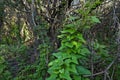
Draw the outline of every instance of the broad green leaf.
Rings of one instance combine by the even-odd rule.
[[[81,52],[80,54],[84,56],[90,54],[90,52],[87,48],[83,48],[82,47]]]
[[[53,61],[51,61],[48,65],[48,66],[52,66],[53,65]]]
[[[97,23],[101,23],[99,19],[95,16],[91,16],[91,21]]]
[[[71,58],[71,55],[68,53],[63,52],[62,57],[63,55],[63,59],[64,59],[67,58],[65,59]],[[67,52],[67,51],[66,50],[66,52]]]
[[[57,53],[53,53],[53,57],[54,56],[58,58],[61,58],[63,53],[59,52]]]
[[[82,66],[77,66],[77,70],[79,74],[83,75],[87,74],[90,75],[92,73],[90,71]]]
[[[72,56],[72,62],[76,64],[78,64],[78,61],[76,56]]]
[[[68,35],[67,38],[69,41],[75,38],[76,37]]]
[[[74,64],[69,65],[71,66],[70,69],[70,71],[76,74],[77,74],[76,65]]]
[[[70,15],[69,20],[72,21],[78,18],[78,17],[71,16]]]
[[[59,69],[62,67],[55,65],[53,66],[48,69],[48,73],[51,74],[58,74],[59,73]]]
[[[66,59],[64,63],[65,63],[66,66],[70,66],[70,63],[73,61],[70,59]]]
[[[66,41],[65,46],[72,48],[73,46],[74,45],[68,42],[67,43]]]
[[[78,47],[78,43],[76,41],[72,41],[72,43],[77,49]]]
[[[61,73],[64,73],[64,69],[62,69],[58,71]]]
[[[58,38],[63,38],[65,36],[63,35],[58,35]]]
[[[62,78],[68,80],[72,80],[70,76],[70,75],[69,71],[65,69],[64,73],[62,73],[60,74],[60,78]]]
[[[56,74],[53,74],[48,78],[45,80],[56,80],[57,75]]]
[[[60,32],[63,33],[68,33],[73,34],[75,31],[75,29],[67,29]]]
[[[86,42],[85,39],[84,39],[82,34],[77,34],[77,38],[80,39],[81,42],[85,43]]]
[[[74,80],[82,80],[81,76],[75,75],[73,76]]]
[[[63,60],[61,59],[63,58],[59,58],[57,59],[56,59],[52,61],[47,65],[50,66],[54,66],[52,65],[56,66],[58,66],[54,64],[62,65]]]
[[[66,48],[67,47],[63,44],[65,43],[62,43],[60,48],[57,50],[62,50]]]
[[[65,25],[65,27],[72,27],[76,26],[72,23],[70,24]]]

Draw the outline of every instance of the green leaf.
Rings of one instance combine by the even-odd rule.
[[[57,53],[53,53],[53,57],[54,56],[58,58],[61,58],[63,53],[59,52]]]
[[[58,71],[61,73],[64,73],[64,69],[62,69]]]
[[[68,42],[66,42],[65,45],[66,46],[70,48],[74,47],[72,46],[74,45]]]
[[[106,46],[104,45],[100,45],[100,48],[106,48]]]
[[[91,16],[91,21],[95,23],[101,23],[99,19],[95,16]]]
[[[72,43],[77,49],[78,47],[78,43],[76,41],[72,41]],[[71,44],[71,43],[70,42],[70,44]]]
[[[5,65],[1,64],[0,65],[0,74],[3,72],[6,67]]]
[[[5,61],[5,60],[1,55],[0,60],[0,64],[4,63]]]
[[[77,74],[77,72],[76,65],[74,64],[69,65],[71,66],[69,71],[73,72],[73,73]]]
[[[72,62],[76,64],[78,64],[78,61],[76,56],[72,56]]]
[[[58,35],[58,38],[63,38],[65,36],[63,35]]]
[[[59,72],[59,70],[61,67],[57,65],[54,65],[48,69],[48,73],[51,74],[58,74]]]
[[[70,63],[73,61],[70,59],[66,59],[64,63],[65,63],[66,66],[70,66]]]
[[[98,50],[96,49],[100,48],[100,44],[99,43],[95,43],[94,48],[95,46],[95,50]]]
[[[70,15],[69,20],[72,21],[78,18],[78,17],[71,16]]]
[[[76,37],[68,35],[67,38],[69,41],[75,38]]]
[[[91,80],[88,78],[84,78],[84,80]]]
[[[60,78],[62,78],[68,80],[72,80],[70,76],[70,75],[69,71],[65,69],[64,73],[62,73],[60,74]]]
[[[67,59],[66,60],[72,57],[71,56],[69,53],[63,53],[62,55],[63,59]],[[66,50],[66,52],[67,52],[67,51]]]
[[[61,58],[57,58],[59,59],[56,59],[52,61],[47,65],[49,66],[53,66],[51,67],[55,66],[55,67],[59,65],[59,67],[61,65],[63,64],[63,59]],[[58,64],[58,65],[54,65],[57,64]]]
[[[72,24],[68,24],[64,26],[66,27],[70,27],[70,28],[75,26],[75,25],[71,23]]]
[[[85,39],[84,39],[82,34],[77,34],[77,38],[80,39],[81,42],[85,43],[86,42]]]
[[[107,57],[109,57],[108,51],[104,49],[100,49],[98,53],[98,55],[99,53],[102,58]]]
[[[81,76],[75,75],[73,76],[74,80],[82,80]]]
[[[90,29],[92,27],[89,26],[85,26],[86,29]]]
[[[77,70],[79,74],[84,75],[86,74],[89,75],[92,73],[87,69],[82,66],[77,66]]]
[[[51,61],[48,65],[48,66],[52,66],[53,65],[53,61]]]
[[[56,74],[53,74],[48,78],[45,80],[56,80],[57,75]]]
[[[90,52],[87,48],[82,48],[80,52],[81,55],[85,56],[91,53]]]
[[[60,32],[63,33],[68,33],[73,34],[75,31],[75,29],[67,29]]]

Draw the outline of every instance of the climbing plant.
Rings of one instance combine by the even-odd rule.
[[[64,26],[63,30],[61,31],[61,35],[60,35],[57,37],[61,39],[61,45],[59,49],[58,48],[58,52],[54,53],[53,54],[54,58],[55,56],[55,60],[51,61],[48,66],[49,66],[48,72],[50,75],[50,77],[46,80],[63,80],[61,79],[70,80],[89,80],[89,78],[86,78],[82,76],[85,75],[91,75],[91,74],[90,70],[86,66],[81,63],[81,62],[83,59],[85,63],[86,62],[89,60],[88,57],[91,53],[87,47],[86,46],[86,41],[83,36],[82,30],[87,29],[88,29],[93,25],[97,23],[100,23],[99,19],[95,16],[90,14],[91,8],[95,7],[92,4],[92,7],[89,3],[85,3],[87,4],[84,4],[84,7],[85,8],[76,10],[76,12],[82,16],[82,18],[81,18],[78,16],[72,16],[70,15],[66,20],[63,26]]]

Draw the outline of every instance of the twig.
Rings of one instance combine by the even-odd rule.
[[[34,20],[35,17],[35,13],[34,15],[35,11],[35,5],[34,7],[35,3],[34,5],[34,0],[32,0],[31,9],[31,13],[32,19],[34,26],[36,26],[35,19]]]
[[[104,73],[104,71],[103,71],[90,75],[84,75],[84,77],[88,77],[100,75]]]
[[[117,59],[114,59],[108,66],[105,70],[91,75],[84,75],[84,77],[88,77],[95,76],[99,75],[104,74],[105,78],[104,76],[104,80],[106,80],[106,79],[108,72],[107,72],[115,62]]]
[[[112,75],[111,76],[111,80],[113,80],[113,78],[115,71],[115,67],[113,67]]]

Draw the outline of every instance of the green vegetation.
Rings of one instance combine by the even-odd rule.
[[[119,38],[120,40],[119,31],[119,13],[120,8],[119,7],[120,1],[108,1],[108,3],[102,0],[86,0],[88,1],[81,0],[77,1],[77,0],[46,0],[7,0],[3,1],[1,0],[0,3],[0,80],[119,80],[120,76],[120,66],[119,62],[120,52],[120,45]]]

